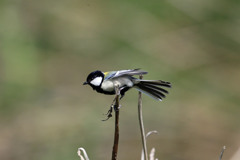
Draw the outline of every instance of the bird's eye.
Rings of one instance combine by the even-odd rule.
[[[91,80],[93,80],[98,77],[92,77]]]

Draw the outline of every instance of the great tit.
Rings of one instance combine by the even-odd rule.
[[[132,76],[137,75],[143,75],[148,73],[148,72],[140,70],[141,69],[131,69],[129,70],[111,71],[107,72],[103,72],[98,70],[96,71],[91,72],[88,76],[86,82],[83,83],[83,85],[89,85],[91,86],[93,90],[95,90],[100,93],[111,95],[115,94],[115,87],[118,86],[120,91],[121,97],[120,99],[124,96],[125,92],[132,88],[135,88],[141,92],[157,100],[162,101],[162,100],[168,92],[168,91],[162,88],[163,87],[171,88],[171,83],[159,80],[147,80],[139,79]]]

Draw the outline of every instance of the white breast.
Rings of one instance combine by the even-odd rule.
[[[111,92],[111,91],[115,90],[114,84],[113,81],[107,80],[103,82],[101,86],[101,87],[103,90]]]
[[[117,77],[119,78],[104,81],[102,84],[101,88],[106,91],[113,91],[115,90],[115,86],[119,86],[121,88],[122,86],[126,86],[131,87],[134,85],[132,81],[127,77]]]

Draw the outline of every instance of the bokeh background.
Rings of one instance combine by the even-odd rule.
[[[218,159],[222,146],[226,145],[227,149],[224,154],[224,159],[236,160],[240,158],[233,158],[240,146],[240,16],[240,1],[234,0],[200,0],[196,1],[184,0],[139,0],[123,0],[119,1],[101,0],[44,0],[40,1],[24,0],[0,0],[0,160],[78,160],[76,152],[78,147],[85,147],[91,159],[105,160],[110,159],[113,142],[114,118],[104,122],[100,120],[107,118],[102,114],[107,112],[114,96],[105,96],[92,91],[89,86],[81,86],[89,72],[99,69],[103,71],[138,68],[142,68],[150,73],[144,79],[159,79],[171,82],[173,86],[167,98],[162,102],[155,101],[147,96],[143,96],[143,113],[146,131],[157,130],[158,134],[148,138],[148,148],[156,147],[156,158],[168,160],[187,160]],[[120,113],[120,140],[118,156],[120,160],[140,159],[141,144],[137,113],[137,90],[130,90],[121,102],[122,106]]]

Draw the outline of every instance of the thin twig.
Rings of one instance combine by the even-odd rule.
[[[154,159],[155,155],[155,148],[152,148],[149,155],[150,160],[155,160],[155,157]]]
[[[148,160],[147,148],[146,144],[146,140],[144,127],[143,123],[142,108],[142,94],[143,93],[139,92],[138,105],[138,113],[140,128],[142,141],[143,149],[144,156],[144,160]],[[141,75],[140,74],[139,79],[141,79],[144,77]]]
[[[158,159],[154,159],[155,153],[155,148],[151,148],[153,149],[151,150],[149,156],[149,160],[156,160]],[[146,141],[148,137],[153,134],[158,134],[158,132],[154,130],[153,131],[149,131],[146,135]],[[142,148],[141,159],[142,160],[144,160],[144,151]]]
[[[81,160],[89,160],[88,156],[84,148],[78,148],[78,149],[77,153]],[[84,155],[81,154],[82,152],[83,154]]]
[[[115,89],[116,93],[116,99],[114,107],[115,111],[115,126],[114,141],[112,153],[112,160],[116,160],[117,158],[118,149],[119,135],[119,96],[120,94],[119,87],[118,85]]]
[[[222,150],[220,154],[219,160],[222,160],[223,154],[226,148],[226,146],[223,146]]]
[[[146,138],[151,135],[154,134],[158,134],[158,131],[154,130],[153,131],[149,131],[146,135]]]

